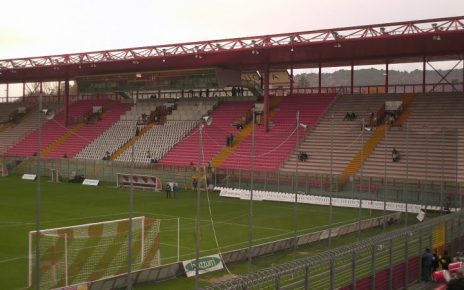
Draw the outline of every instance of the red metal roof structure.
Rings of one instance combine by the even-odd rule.
[[[0,60],[0,83],[11,83],[49,81],[72,79],[78,76],[136,72],[219,67],[244,70],[259,70],[265,67],[278,68],[286,68],[291,65],[295,68],[326,67],[394,63],[419,62],[430,59],[437,60],[460,59],[464,58],[464,16],[455,17],[359,26],[260,36],[144,47],[25,58]]]

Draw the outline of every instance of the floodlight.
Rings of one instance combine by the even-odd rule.
[[[208,126],[212,124],[213,118],[211,116],[207,115],[205,116],[203,116],[202,119]]]
[[[42,109],[41,112],[45,117],[48,120],[50,120],[54,118],[55,114],[56,113],[52,110],[48,109]]]

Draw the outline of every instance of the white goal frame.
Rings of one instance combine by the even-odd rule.
[[[62,234],[58,234],[58,231],[62,230],[73,229],[78,229],[87,228],[91,226],[100,225],[111,224],[115,224],[126,221],[130,221],[130,218],[121,219],[101,222],[83,224],[72,226],[62,227],[40,230],[39,233],[41,241],[47,236],[51,237],[64,239],[64,264],[65,286],[69,286],[68,275],[68,269],[70,265],[68,263],[68,236],[66,233]],[[32,286],[33,278],[32,276],[34,271],[35,263],[35,247],[36,246],[35,241],[33,243],[34,238],[37,234],[37,231],[29,231],[28,256],[28,284],[30,288]],[[140,247],[141,252],[140,257],[140,263],[142,264],[144,261],[145,241],[145,216],[141,216],[132,218],[132,224],[135,220],[140,222],[141,227],[138,229],[141,236]],[[159,225],[160,221],[156,220],[158,227],[158,235],[159,233]],[[75,281],[79,284],[85,281]],[[157,258],[159,264],[159,251]],[[84,282],[90,282],[89,280]]]

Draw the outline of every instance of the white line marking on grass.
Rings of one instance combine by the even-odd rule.
[[[23,259],[28,259],[28,257],[27,256],[24,256],[20,257],[12,258],[1,260],[0,259],[0,264],[9,262]]]
[[[42,221],[41,220],[42,224],[47,224],[54,223],[71,221],[76,220],[86,220],[96,218],[107,217],[116,216],[120,216],[126,213],[119,213],[117,214],[100,215],[94,216],[89,216],[77,218],[62,219],[54,220],[48,220]],[[27,222],[19,223],[19,222],[16,224],[4,225],[0,225],[0,228],[15,226],[35,225],[37,223],[33,222]]]

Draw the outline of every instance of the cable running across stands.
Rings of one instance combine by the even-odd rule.
[[[222,254],[217,237],[217,234],[215,228],[212,212],[211,208],[211,204],[209,194],[208,184],[207,181],[206,172],[205,159],[204,148],[203,143],[201,148],[202,160],[202,166],[205,185],[207,196],[208,208],[210,217],[210,221],[212,226],[213,234],[218,252],[219,253],[224,266],[224,267],[228,273],[232,275],[231,271],[229,269],[223,259]]]
[[[349,145],[344,148],[342,148],[338,150],[335,150],[332,152],[336,153],[345,151],[351,148],[351,146],[355,144],[359,139],[362,136],[363,132],[361,132],[356,138],[356,139],[352,141]]]
[[[72,131],[72,130],[67,128],[57,121],[53,119],[51,120],[54,122],[60,127],[66,131],[64,132],[68,132],[88,142],[90,142],[93,140],[88,140],[90,139],[84,137],[77,133]]]
[[[295,134],[296,130],[296,127],[287,137],[286,139],[277,146],[274,148],[268,151],[258,155],[254,155],[254,157],[262,157],[268,155],[272,153],[278,149],[282,146]],[[222,146],[216,142],[213,138],[211,138],[208,134],[204,133],[211,141],[217,145],[222,148],[224,146]],[[250,155],[245,155],[237,153],[234,155],[246,158],[248,158],[252,156]]]

